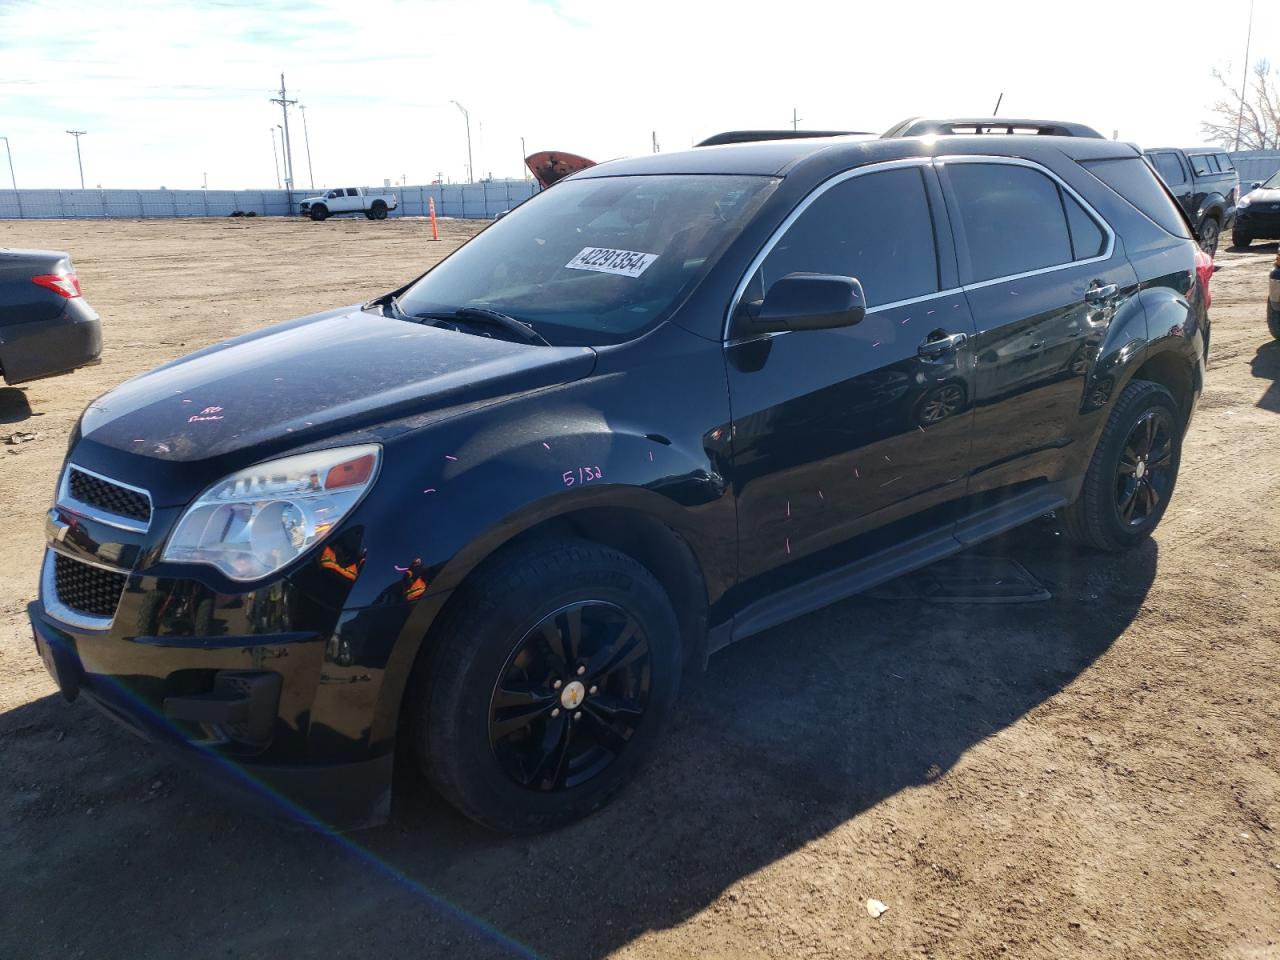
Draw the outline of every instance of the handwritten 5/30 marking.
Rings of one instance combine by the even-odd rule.
[[[586,483],[595,480],[603,479],[601,469],[597,466],[581,466],[577,468],[565,471],[562,477],[565,486],[570,487],[578,483]]]

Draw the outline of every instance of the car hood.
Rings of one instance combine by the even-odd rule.
[[[1250,204],[1258,202],[1273,202],[1280,201],[1280,188],[1257,188],[1245,195],[1250,202]]]
[[[177,463],[208,460],[252,450],[254,460],[356,430],[399,419],[516,394],[581,378],[594,368],[596,352],[586,347],[551,347],[520,344],[401,321],[351,307],[272,327],[189,355],[129,381],[91,403],[81,421],[80,434],[86,448],[104,447]]]

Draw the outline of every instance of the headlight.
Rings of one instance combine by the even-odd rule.
[[[1237,203],[1237,208],[1241,208],[1246,207],[1251,204],[1252,200],[1247,196],[1246,196],[1239,199]]]
[[[377,478],[382,447],[371,444],[319,451],[266,462],[229,475],[204,491],[182,515],[160,558],[177,563],[201,563],[214,566],[235,581],[256,580],[278,570],[319,542],[356,506]]]

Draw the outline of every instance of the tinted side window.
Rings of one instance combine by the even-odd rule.
[[[1198,176],[1205,176],[1210,173],[1210,169],[1208,165],[1208,159],[1206,155],[1191,155],[1189,158],[1194,173]]]
[[[1179,184],[1185,181],[1185,175],[1176,154],[1166,153],[1157,153],[1152,155],[1158,171],[1168,184]]]
[[[855,277],[862,283],[868,307],[927,295],[938,291],[938,265],[932,221],[921,169],[913,167],[855,176],[830,188],[811,203],[779,240],[748,287],[747,299],[760,298],[772,283],[793,272],[813,272]]]
[[[1176,203],[1148,166],[1138,157],[1081,162],[1082,166],[1121,196],[1148,218],[1172,235],[1190,239],[1190,230]]]
[[[970,265],[972,282],[995,279],[1071,262],[1073,258],[1071,239],[1057,183],[1035,169],[1007,164],[981,163],[956,163],[947,165],[947,177],[953,189]]]
[[[1225,172],[1234,172],[1235,168],[1227,154],[1220,154],[1215,155],[1221,170]]]
[[[1060,195],[1066,212],[1071,238],[1073,256],[1074,260],[1083,260],[1102,255],[1106,246],[1106,235],[1098,224],[1074,198],[1059,188]]]
[[[347,188],[346,193],[347,197],[358,197],[358,190],[354,188]]]

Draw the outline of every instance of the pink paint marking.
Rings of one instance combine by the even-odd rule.
[[[456,462],[457,460],[458,459],[454,456],[450,455],[445,455],[445,459],[447,460]]]
[[[887,455],[883,455],[883,459],[887,462],[892,462],[889,456]]]
[[[856,478],[860,479],[860,473],[857,467],[855,465],[854,469],[855,477]]]
[[[825,498],[822,491],[819,488],[818,493],[818,495],[820,500],[825,500]]]
[[[911,319],[912,318],[908,317],[906,318],[900,322],[900,325],[904,325],[911,321]]]
[[[549,445],[545,441],[541,444],[543,445],[545,449],[549,450],[551,449]]]
[[[649,451],[648,456],[650,462],[653,462],[654,458],[653,453],[652,451]]]
[[[410,568],[408,567],[404,567],[397,565],[393,565],[394,570],[401,573],[408,572]]]
[[[785,539],[785,546],[786,554],[789,555],[791,554],[791,549],[790,544],[789,537]]]
[[[922,433],[925,432],[925,428],[921,425],[918,425],[918,428]]]
[[[881,345],[881,341],[876,341],[871,344],[873,348]]]
[[[422,493],[427,494],[436,492],[436,488],[428,488],[422,491],[424,492]]]
[[[789,518],[791,517],[791,505],[789,499],[786,503],[786,517]]]
[[[135,439],[131,442],[138,443],[142,443],[146,442],[145,439]]]

